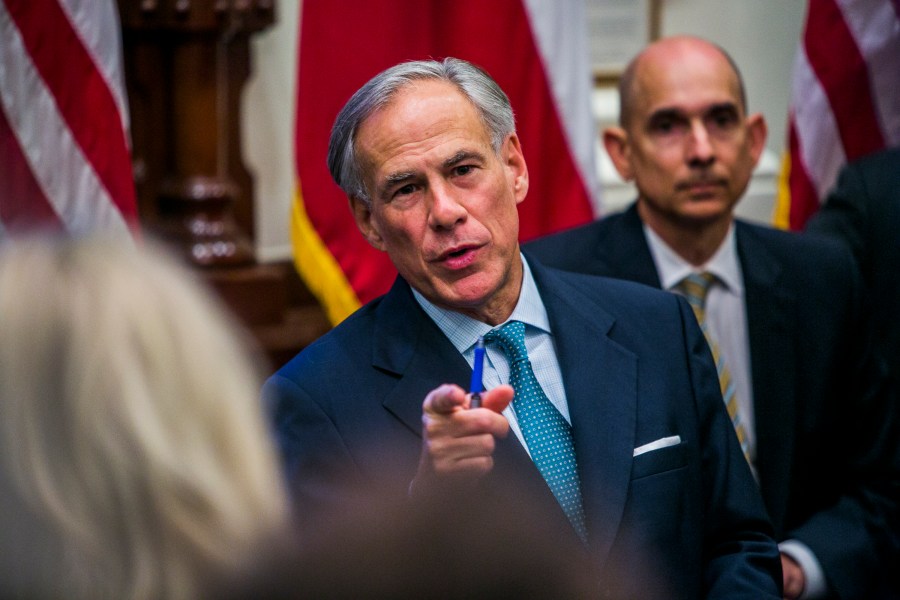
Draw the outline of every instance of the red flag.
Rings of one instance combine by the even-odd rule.
[[[842,166],[850,161],[883,148],[900,145],[900,0],[810,0],[803,34],[795,62],[787,144],[776,206],[775,225],[799,231],[816,210],[833,185]]]
[[[357,230],[346,197],[332,181],[325,160],[330,129],[340,108],[360,86],[383,69],[402,61],[452,56],[473,62],[488,71],[510,97],[526,159],[531,166],[529,196],[520,207],[520,237],[524,240],[588,221],[595,216],[598,187],[593,158],[595,133],[590,110],[590,73],[583,6],[579,0],[458,0],[450,3],[445,0],[334,0],[327,2],[303,2],[301,18],[295,149],[297,183],[292,228],[297,269],[336,324],[361,304],[385,292],[397,274],[386,255],[370,247]]]
[[[128,117],[122,68],[119,18],[113,0],[0,0],[0,231],[14,232],[40,226],[76,233],[99,229],[115,234],[133,235],[137,230],[137,213],[128,139]]]

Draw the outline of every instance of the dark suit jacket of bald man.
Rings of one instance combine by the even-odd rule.
[[[886,533],[896,529],[900,491],[900,455],[896,396],[864,333],[870,332],[863,310],[860,279],[849,252],[834,243],[736,221],[736,246],[743,275],[749,337],[759,484],[778,539],[798,539],[812,549],[821,563],[830,587],[844,598],[862,598],[888,567],[890,541]],[[549,265],[564,269],[631,280],[659,288],[661,284],[634,204],[624,212],[526,244],[528,251]]]
[[[552,327],[570,412],[589,535],[589,562],[611,597],[672,598],[780,598],[781,577],[777,551],[761,501],[721,401],[714,364],[702,334],[685,300],[635,284],[551,270],[529,261]],[[270,406],[300,518],[313,522],[326,506],[339,505],[347,492],[343,479],[393,488],[402,504],[416,472],[422,445],[422,403],[427,393],[445,381],[467,386],[473,370],[415,300],[407,283],[399,278],[388,294],[365,306],[288,363],[266,383],[264,394]],[[496,445],[493,471],[479,483],[483,486],[506,485],[542,506],[544,521],[575,534],[555,499],[516,437],[511,434]],[[679,435],[679,443],[634,456],[634,450],[642,445]]]

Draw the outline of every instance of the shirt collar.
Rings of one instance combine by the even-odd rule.
[[[486,334],[494,327],[455,311],[436,306],[428,300],[413,287],[413,296],[426,313],[444,333],[460,353],[464,353],[474,345],[478,337]],[[523,266],[523,280],[519,299],[508,321],[517,320],[546,333],[551,333],[548,316],[527,260],[520,254]]]
[[[732,222],[722,243],[711,258],[703,265],[698,268],[686,261],[669,246],[648,226],[644,223],[643,228],[663,289],[670,290],[680,282],[685,277],[693,272],[707,271],[715,275],[720,282],[731,292],[739,295],[743,294],[742,276],[737,253],[734,223]]]

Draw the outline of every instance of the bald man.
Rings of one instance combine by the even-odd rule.
[[[719,47],[699,38],[683,36],[660,40],[644,49],[629,65],[620,81],[620,124],[603,132],[604,145],[622,178],[636,183],[638,199],[626,212],[525,245],[526,251],[546,264],[567,270],[632,280],[688,296],[717,356],[723,396],[733,417],[733,425],[757,479],[782,551],[785,596],[789,598],[868,598],[885,569],[886,532],[896,528],[898,508],[898,435],[894,390],[887,384],[882,365],[873,358],[861,298],[860,278],[849,253],[836,245],[742,222],[733,214],[764,148],[767,127],[761,114],[748,114],[743,81],[734,61]]]

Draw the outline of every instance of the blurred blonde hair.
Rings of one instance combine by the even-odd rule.
[[[0,466],[9,487],[56,539],[62,551],[61,576],[68,597],[155,598],[190,598],[202,596],[203,582],[238,573],[287,526],[287,499],[258,398],[260,379],[235,326],[209,294],[177,262],[152,245],[140,249],[107,239],[53,239],[37,237],[17,240],[0,247]]]

